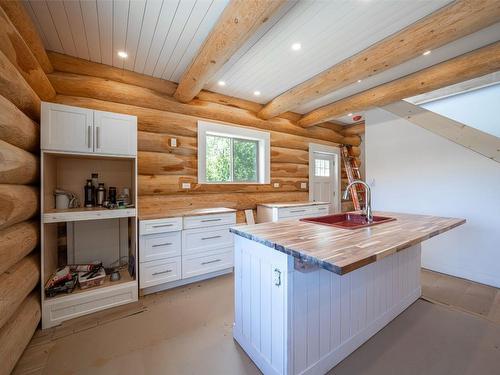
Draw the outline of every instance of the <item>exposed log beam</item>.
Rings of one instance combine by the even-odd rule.
[[[4,54],[0,50],[0,94],[10,101],[19,109],[32,119],[38,120],[40,116],[40,112],[41,102],[38,96],[29,85],[15,67]]]
[[[25,222],[18,223],[0,231],[0,275],[27,255],[37,246],[39,238],[39,224],[35,221],[23,221]]]
[[[22,304],[16,311],[11,318],[0,330],[0,374],[10,374],[31,339],[40,320],[41,315],[39,297],[39,293],[33,292],[26,298]]]
[[[489,0],[458,0],[422,19],[393,35],[349,58],[335,65],[321,73],[281,94],[266,105],[257,115],[264,119],[269,119],[348,85],[382,72],[418,56],[425,51],[437,48],[488,26],[500,20],[500,2]]]
[[[365,133],[365,124],[363,121],[362,123],[346,126],[342,132],[341,133],[345,136],[356,135],[360,135]]]
[[[184,103],[191,101],[201,91],[203,87],[212,77],[259,27],[266,22],[277,9],[287,1],[283,0],[232,0],[226,7],[186,72],[182,76],[174,96],[178,100]]]
[[[15,0],[0,0],[0,5],[8,16],[13,24],[28,46],[38,61],[45,73],[49,73],[53,71],[52,65],[48,58],[42,41],[30,16],[27,13],[21,1]]]
[[[0,139],[0,184],[33,184],[38,181],[39,173],[39,159],[33,154],[4,141]]]
[[[28,151],[35,152],[39,150],[39,125],[28,117],[12,103],[4,97],[0,95],[0,139]]]
[[[24,40],[10,20],[4,10],[0,6],[0,49],[15,67],[40,98],[44,100],[48,100],[55,97],[55,91],[38,61]]]
[[[0,184],[0,229],[4,229],[12,225],[26,220],[31,218],[38,212],[39,198],[39,192],[37,188],[31,186]]]
[[[0,275],[0,328],[5,324],[16,310],[39,282],[40,274],[40,264],[38,255],[35,254],[25,257],[10,268],[4,273]]]
[[[310,127],[330,119],[340,117],[348,113],[367,109],[376,106],[383,106],[402,99],[420,94],[500,70],[500,41],[481,48],[401,78],[340,100],[315,110],[307,114],[299,121],[299,126]]]
[[[487,158],[500,163],[500,138],[448,118],[405,101],[399,101],[384,107],[384,109],[403,118],[420,127],[428,130],[459,145],[475,152]]]

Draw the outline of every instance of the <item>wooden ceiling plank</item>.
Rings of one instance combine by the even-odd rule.
[[[301,127],[310,127],[327,120],[340,117],[350,112],[355,112],[377,106],[383,106],[405,98],[413,96],[488,74],[500,70],[500,41],[489,45],[411,74],[396,80],[386,83],[319,108],[307,114],[298,122]]]
[[[374,45],[345,60],[304,82],[292,88],[275,98],[264,107],[258,114],[259,118],[268,119],[337,90],[396,66],[420,55],[425,51],[437,48],[500,21],[500,2],[493,0],[459,0],[448,5]]]
[[[53,68],[48,58],[42,41],[31,18],[20,1],[4,0],[0,0],[0,5],[8,16],[10,20],[24,40],[41,66],[45,73],[49,73],[53,71]]]
[[[197,55],[187,70],[183,75],[174,96],[178,100],[184,103],[191,101],[202,89],[209,80],[262,24],[269,20],[272,14],[287,1],[285,0],[257,0],[253,1],[239,0],[232,0],[225,8],[218,21],[208,36]]]

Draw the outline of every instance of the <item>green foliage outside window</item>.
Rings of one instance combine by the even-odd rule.
[[[256,141],[212,135],[206,135],[206,178],[207,182],[258,182],[258,177],[257,163],[258,157],[258,142]]]

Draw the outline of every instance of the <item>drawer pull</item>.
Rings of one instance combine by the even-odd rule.
[[[205,265],[215,263],[222,261],[220,260],[222,259],[217,259],[215,260],[203,262],[200,264]]]
[[[221,218],[216,218],[218,219],[204,219],[200,221],[202,222],[210,222],[221,221]]]
[[[169,227],[174,225],[172,224],[163,224],[161,225],[155,225],[151,226],[154,228]]]
[[[172,245],[172,243],[168,242],[167,243],[155,244],[152,245],[152,247],[156,247],[167,246]]]
[[[221,238],[222,236],[220,235],[215,236],[205,237],[201,238],[201,240],[207,240]]]
[[[304,212],[307,210],[303,209],[301,210],[292,210],[289,212],[294,213]]]
[[[154,276],[158,275],[172,272],[172,270],[164,270],[166,271],[161,271],[152,273],[153,277]]]

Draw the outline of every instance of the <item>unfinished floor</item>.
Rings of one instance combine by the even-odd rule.
[[[259,374],[259,370],[232,339],[233,299],[233,283],[232,274],[207,281],[148,296],[136,303],[66,322],[61,326],[44,331],[37,331],[15,370],[14,374],[118,374],[122,375],[161,374]],[[500,374],[500,291],[494,288],[424,270],[422,274],[423,297],[332,370],[331,374],[345,375],[358,374],[376,375],[381,374]]]

